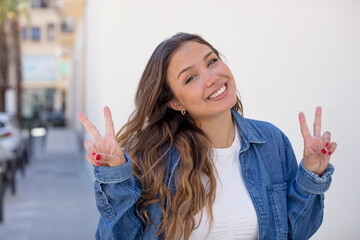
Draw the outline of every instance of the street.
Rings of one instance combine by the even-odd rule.
[[[92,167],[85,159],[83,155],[83,145],[78,139],[74,131],[66,128],[53,128],[48,130],[47,136],[43,137],[34,138],[32,146],[32,156],[29,164],[26,168],[25,176],[22,176],[20,172],[17,173],[17,191],[16,195],[12,196],[8,188],[5,194],[4,205],[4,223],[0,225],[0,240],[7,240],[83,240],[94,239],[98,219],[99,215],[96,208],[92,184],[93,180],[92,175]]]

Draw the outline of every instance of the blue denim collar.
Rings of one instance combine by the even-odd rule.
[[[258,131],[242,116],[236,111],[233,109],[231,109],[232,116],[234,119],[237,125],[240,134],[241,144],[241,148],[240,153],[245,151],[250,147],[250,143],[261,144],[265,143],[265,140],[260,136]]]
[[[231,113],[237,125],[240,134],[241,142],[241,148],[240,153],[245,151],[249,149],[250,145],[250,143],[261,144],[265,143],[265,140],[262,139],[258,133],[258,131],[242,116],[236,111],[233,109],[231,109]],[[168,186],[169,186],[171,178],[172,180],[174,173],[174,172],[180,160],[180,155],[176,148],[175,148],[170,151],[170,155],[169,160],[171,161],[169,164],[171,171],[168,181]]]

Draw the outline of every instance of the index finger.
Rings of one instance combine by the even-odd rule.
[[[107,107],[104,107],[105,126],[105,135],[114,136],[115,136],[115,134],[113,122],[110,109],[106,106]]]
[[[79,121],[80,120],[87,131],[93,138],[93,139],[97,139],[97,138],[101,137],[101,136],[97,129],[89,120],[86,116],[86,115],[80,112],[78,114]]]
[[[311,135],[308,128],[306,121],[305,116],[303,112],[300,112],[299,115],[299,119],[301,132],[304,139],[304,141],[307,137],[311,136]]]
[[[315,114],[314,129],[314,136],[316,136],[320,137],[321,135],[321,123],[322,111],[321,107],[317,107],[316,110]]]

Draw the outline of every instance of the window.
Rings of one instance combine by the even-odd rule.
[[[51,23],[50,22],[47,26],[47,35],[48,41],[54,41],[55,39],[55,24]]]
[[[22,27],[21,35],[23,40],[26,40],[27,38],[27,28],[26,27]]]
[[[74,29],[75,24],[74,21],[73,17],[69,16],[68,16],[64,18],[61,24],[61,32],[66,33],[72,33]]]
[[[33,27],[32,30],[32,40],[35,41],[40,41],[40,28],[38,27]]]
[[[44,8],[48,7],[47,1],[45,0],[33,0],[31,4],[32,7],[35,8]]]

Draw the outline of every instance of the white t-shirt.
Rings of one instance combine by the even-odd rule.
[[[213,225],[208,235],[208,231],[207,212],[205,207],[203,211],[203,217],[198,228],[193,231],[190,236],[189,240],[199,240],[203,239],[212,240],[218,239],[225,240],[237,239],[242,240],[258,239],[258,221],[254,206],[247,190],[241,174],[241,168],[239,160],[240,144],[240,139],[237,127],[234,141],[229,148],[219,149],[213,149],[214,153],[213,158],[218,174],[215,200],[212,208],[214,219]],[[196,225],[199,222],[200,214],[195,216]]]

